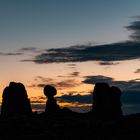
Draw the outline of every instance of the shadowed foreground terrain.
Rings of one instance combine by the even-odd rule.
[[[14,117],[7,119],[0,119],[0,139],[2,140],[11,139],[15,140],[16,139],[39,139],[54,140],[59,139],[64,140],[81,139],[108,140],[117,140],[132,139],[132,140],[140,138],[140,114],[135,114],[127,116],[125,116],[117,120],[103,120],[89,116],[89,114],[82,114],[75,113],[71,114],[65,114],[65,116],[62,114],[55,116],[56,115],[46,114],[34,115],[26,117]]]
[[[118,87],[110,86],[106,83],[96,83],[94,88],[93,95],[94,102],[91,111],[87,113],[77,113],[72,111],[67,108],[61,109],[57,103],[54,97],[57,93],[57,90],[53,86],[47,85],[44,88],[44,93],[48,99],[47,98],[45,112],[39,114],[36,112],[33,113],[30,104],[26,90],[23,84],[19,83],[11,82],[4,90],[2,98],[3,98],[2,102],[2,106],[0,118],[0,140],[7,140],[11,139],[16,140],[35,139],[57,140],[68,140],[83,139],[88,140],[92,139],[97,140],[116,140],[133,139],[140,138],[140,114],[135,114],[127,116],[123,116],[122,114],[120,97],[122,93]]]

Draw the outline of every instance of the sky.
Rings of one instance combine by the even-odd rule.
[[[140,104],[134,100],[130,103],[131,96],[137,97],[140,93],[140,84],[139,80],[140,74],[140,65],[139,61],[140,55],[140,7],[139,9],[140,1],[138,0],[58,0],[0,0],[0,66],[1,64],[0,73],[0,93],[2,94],[4,88],[8,85],[10,81],[22,82],[26,87],[28,95],[31,100],[34,109],[43,109],[46,98],[43,94],[43,87],[47,84],[52,84],[58,89],[58,101],[60,105],[73,108],[76,107],[81,110],[85,110],[91,106],[92,101],[90,100],[95,82],[106,81],[111,85],[115,85],[121,88],[121,90],[125,92],[122,99],[124,102],[123,108],[125,113],[140,112]],[[131,95],[126,93],[131,92]],[[74,97],[78,100],[73,100]]]

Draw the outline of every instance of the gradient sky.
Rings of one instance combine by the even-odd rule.
[[[85,62],[74,62],[56,63],[58,62],[47,64],[45,63],[41,64],[26,60],[33,60],[38,55],[47,51],[44,49],[59,48],[66,48],[77,45],[80,46],[85,45],[89,46],[94,45],[108,44],[115,45],[112,43],[124,42],[130,40],[129,36],[132,32],[127,30],[125,27],[130,25],[134,20],[139,21],[140,10],[139,6],[140,2],[139,0],[0,0],[0,66],[1,64],[0,73],[1,76],[0,81],[0,90],[1,94],[6,85],[8,85],[10,81],[18,81],[24,83],[27,89],[29,97],[32,97],[37,100],[37,97],[43,96],[43,85],[51,83],[50,84],[56,85],[59,91],[59,96],[68,93],[74,95],[78,94],[83,95],[89,94],[93,89],[93,84],[87,82],[86,80],[96,79],[98,81],[107,78],[114,78],[109,82],[119,85],[118,82],[125,82],[125,86],[131,82],[133,84],[139,84],[138,80],[140,75],[140,67],[138,59],[132,60],[130,58],[112,62],[101,62],[97,60]],[[99,76],[97,77],[91,77],[93,76]]]
[[[77,44],[81,44],[89,42],[101,43],[114,42],[122,40],[126,40],[128,36],[128,32],[122,27],[126,26],[132,19],[130,17],[139,15],[140,11],[139,7],[140,1],[138,0],[102,0],[0,0],[0,46],[1,50],[11,50],[24,47],[31,47],[33,46],[41,48],[50,48],[63,47]]]

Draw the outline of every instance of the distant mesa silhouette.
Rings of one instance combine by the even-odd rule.
[[[30,104],[30,99],[29,101],[28,97],[25,87],[22,83],[10,82],[9,86],[8,86],[4,89],[2,97],[2,101],[1,116],[6,117],[14,116],[25,115],[31,115],[32,113],[31,105]]]
[[[120,89],[119,88],[114,86],[110,87],[108,84],[108,83],[103,82],[103,83],[98,82],[100,83],[96,83],[94,88],[93,95],[93,104],[92,111],[95,116],[99,118],[109,119],[112,118],[117,118],[121,116],[122,115],[121,104],[120,98],[121,94],[122,94]]]
[[[60,110],[60,108],[56,101],[57,100],[53,97],[57,94],[57,90],[55,89],[56,88],[50,85],[46,85],[44,88],[44,93],[47,98],[45,112],[54,113],[61,111]]]

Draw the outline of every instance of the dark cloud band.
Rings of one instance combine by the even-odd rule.
[[[5,56],[11,56],[22,55],[24,53],[6,53],[0,52],[0,55]]]
[[[83,77],[86,79],[82,82],[88,84],[94,84],[98,82],[106,82],[111,85],[116,86],[117,86],[123,90],[140,90],[140,79],[136,79],[127,81],[115,81],[113,78],[104,76],[102,75],[99,75],[95,76],[89,76]]]
[[[81,62],[90,61],[94,61],[94,60],[107,62],[110,61],[119,61],[124,60],[135,59],[140,58],[140,43],[138,42],[120,42],[122,43],[117,43],[101,45],[93,46],[77,46],[65,48],[48,49],[45,53],[40,53],[42,54],[37,55],[33,61],[36,63],[53,63],[72,62]]]
[[[61,101],[70,102],[75,102],[88,104],[92,104],[93,103],[92,94],[84,95],[76,94],[78,95],[63,95],[59,97],[57,97],[57,100]]]

